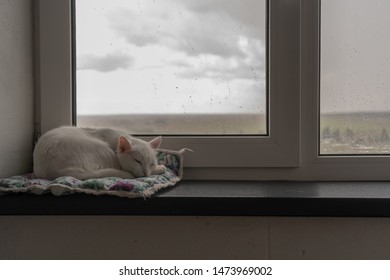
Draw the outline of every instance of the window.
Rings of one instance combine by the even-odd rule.
[[[389,1],[378,1],[374,4],[367,0],[346,0],[340,1],[328,0],[322,2],[321,47],[321,149],[321,154],[390,154],[390,140],[389,136],[390,122],[390,96],[389,92],[390,56],[390,43],[387,32],[387,27],[390,23],[388,15],[390,8]]]
[[[164,137],[164,148],[177,149],[185,147],[193,149],[195,153],[187,154],[185,175],[187,179],[198,179],[309,180],[389,180],[390,161],[388,156],[338,154],[330,155],[321,151],[321,133],[323,133],[323,110],[325,92],[320,94],[320,83],[323,91],[324,71],[320,71],[320,47],[324,46],[320,39],[325,40],[321,34],[327,27],[321,25],[320,18],[328,16],[321,12],[321,1],[314,0],[266,0],[267,36],[267,73],[266,78],[268,94],[266,111],[268,115],[267,122],[268,134],[254,133],[226,133],[208,134],[202,131],[196,135],[189,135],[178,133]],[[39,47],[37,53],[39,71],[40,121],[42,132],[61,124],[71,124],[72,108],[71,104],[76,101],[71,99],[72,85],[72,66],[71,22],[72,0],[39,0],[38,12],[40,21],[38,36]],[[169,87],[176,89],[176,83]],[[327,24],[325,19],[321,24]]]
[[[89,0],[76,0],[75,4],[76,38],[75,42],[76,58],[76,100],[77,124],[84,126],[116,126],[130,130],[134,134],[207,135],[267,135],[266,42],[266,0],[227,1],[213,0],[201,1],[187,0],[183,1]]]
[[[299,36],[291,36],[295,33],[299,35],[299,5],[298,1],[293,5],[289,5],[288,9],[271,9],[275,2],[268,2],[269,9],[275,11],[275,15],[268,13],[269,23],[274,19],[275,32],[288,34],[290,36],[283,36],[269,32],[268,37],[274,37],[271,44],[272,51],[267,58],[271,61],[275,56],[275,62],[268,67],[268,86],[270,93],[268,108],[268,135],[231,135],[225,136],[203,135],[195,136],[177,135],[164,137],[164,147],[171,149],[189,148],[196,151],[186,158],[187,167],[231,167],[290,166],[298,166],[299,162],[299,110],[291,110],[292,105],[299,107]],[[52,65],[52,69],[43,75],[45,80],[41,86],[41,100],[50,99],[54,92],[62,95],[66,90],[68,98],[71,91],[71,80],[65,79],[69,82],[61,89],[61,93],[54,88],[58,85],[51,83],[56,80],[49,75],[63,77],[72,71],[70,60],[71,49],[71,13],[72,1],[58,0],[57,5],[41,0],[39,9],[41,22],[40,27],[40,34],[46,37],[40,39],[41,44],[40,49],[41,62],[58,63],[58,65]],[[54,115],[45,123],[46,118],[42,116],[42,132],[59,124],[70,124],[68,111],[60,115]],[[55,29],[53,24],[45,24],[45,21],[53,21],[53,17],[57,19],[62,17],[53,16],[57,13],[66,14],[64,21],[55,22],[63,27]],[[63,53],[56,52],[52,53],[44,51],[44,49],[56,49],[56,44],[63,49]],[[68,57],[68,61],[63,63],[57,60],[59,54],[63,57]],[[284,16],[288,21],[284,23],[276,21],[278,16]],[[57,102],[63,106],[64,102],[56,98],[52,102]],[[45,28],[51,31],[51,36],[46,36]],[[295,56],[286,56],[292,52],[296,52]],[[45,105],[41,107],[43,111],[48,110]],[[61,34],[52,31],[54,30],[62,30]],[[226,161],[226,156],[234,159]],[[287,99],[288,103],[280,102]],[[286,83],[279,83],[285,79]],[[47,93],[48,97],[42,98]],[[49,107],[55,107],[54,103]],[[278,113],[279,109],[283,114]]]

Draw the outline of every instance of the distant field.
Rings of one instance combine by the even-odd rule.
[[[248,114],[201,114],[163,115],[133,114],[135,115],[85,116],[78,116],[78,125],[92,127],[108,127],[124,129],[134,134],[171,135],[179,134],[192,135],[251,135],[266,134],[266,120],[264,115]],[[320,154],[390,154],[390,113],[349,113],[347,114],[322,114],[320,120]]]
[[[223,135],[236,134],[266,134],[266,121],[264,115],[258,114],[182,114],[178,115],[174,114],[155,115],[141,114],[135,114],[133,115],[114,115],[104,116],[100,115],[78,116],[77,123],[79,126],[98,127],[108,127],[125,129],[129,131],[133,134],[193,134],[197,135],[210,134],[219,134]]]
[[[321,154],[390,154],[390,113],[384,112],[380,112],[376,113],[365,113],[331,114],[322,114],[320,121],[321,125],[320,132],[320,137],[321,141],[320,150]]]

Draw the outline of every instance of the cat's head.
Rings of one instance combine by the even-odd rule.
[[[150,176],[157,165],[156,150],[160,145],[162,141],[162,137],[160,136],[148,142],[132,137],[120,136],[118,140],[117,155],[122,169],[131,173],[136,177],[141,177]]]

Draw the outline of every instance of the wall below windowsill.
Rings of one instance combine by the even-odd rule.
[[[0,215],[7,215],[193,215],[200,216],[204,215],[213,216],[314,216],[367,217],[390,217],[390,182],[282,182],[228,181],[182,181],[177,186],[161,191],[151,198],[143,199],[132,199],[109,196],[98,196],[81,194],[57,197],[50,195],[36,195],[20,194],[0,196]]]

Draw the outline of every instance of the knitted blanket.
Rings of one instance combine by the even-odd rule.
[[[72,177],[67,176],[58,178],[52,181],[38,178],[32,173],[3,179],[0,178],[0,194],[16,193],[46,194],[50,193],[57,196],[79,193],[98,195],[111,195],[130,198],[141,197],[149,197],[159,190],[174,185],[181,180],[183,172],[183,153],[187,150],[173,151],[159,149],[157,153],[158,164],[167,166],[165,173],[158,175],[152,175],[148,177],[142,177],[134,179],[123,179],[115,177],[110,177],[98,179],[91,179],[82,181]]]

